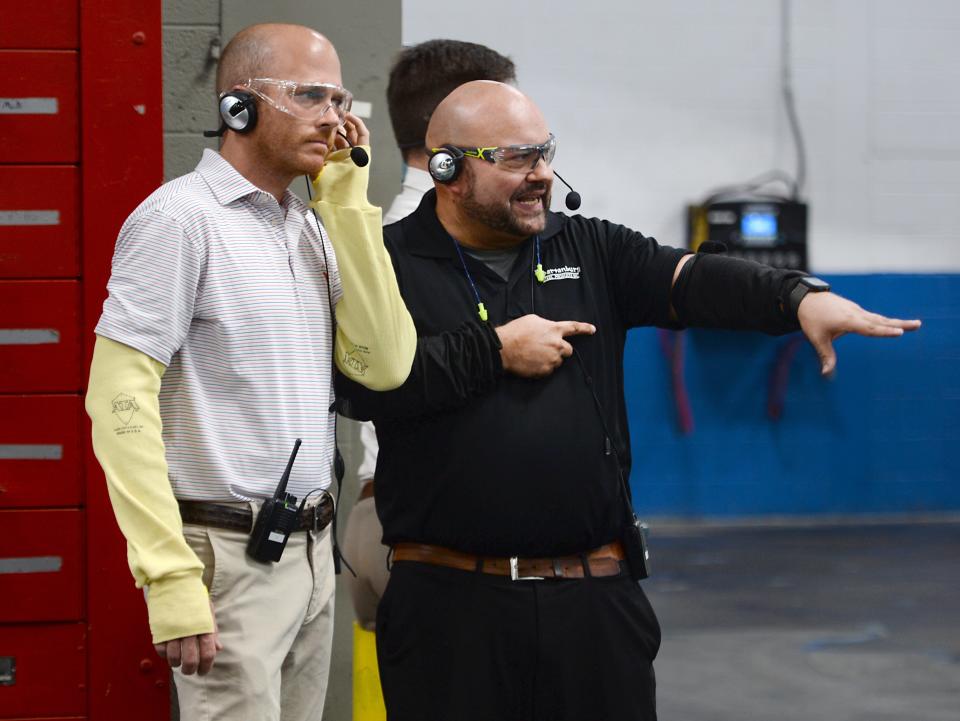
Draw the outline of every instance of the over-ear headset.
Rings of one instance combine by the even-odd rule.
[[[459,175],[463,163],[464,153],[454,145],[445,145],[440,148],[433,150],[428,162],[428,172],[435,181],[444,184],[453,182]]]
[[[221,122],[220,128],[215,131],[204,131],[204,137],[220,137],[229,129],[240,134],[248,133],[255,129],[258,117],[254,94],[241,90],[234,90],[224,94],[220,99],[218,105]]]
[[[428,163],[428,170],[431,177],[440,184],[452,183],[458,176],[464,161],[464,152],[452,145],[445,145],[440,148],[432,150]],[[565,199],[565,205],[571,211],[579,209],[581,202],[581,196],[554,170],[555,177],[568,187],[569,191]]]

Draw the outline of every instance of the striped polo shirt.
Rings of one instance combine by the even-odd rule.
[[[234,501],[272,495],[297,437],[303,440],[287,489],[301,499],[308,491],[329,486],[334,443],[332,372],[332,328],[330,306],[342,293],[333,248],[325,232],[301,200],[287,190],[281,203],[246,180],[220,154],[207,149],[195,171],[164,184],[141,204],[124,223],[117,240],[107,298],[95,333],[132,347],[166,365],[159,399],[170,482],[178,499]],[[332,299],[328,296],[327,260],[329,264]]]

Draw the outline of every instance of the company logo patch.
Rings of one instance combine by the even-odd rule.
[[[124,393],[120,393],[112,400],[112,412],[117,416],[124,426],[128,426],[134,414],[140,410],[137,404],[135,397]]]
[[[546,269],[545,274],[544,283],[556,280],[573,279],[579,279],[581,270],[579,266],[575,267],[563,266],[564,267]]]

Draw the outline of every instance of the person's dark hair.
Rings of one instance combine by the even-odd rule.
[[[445,39],[434,39],[404,49],[399,53],[391,70],[387,90],[388,110],[398,146],[406,157],[412,152],[423,149],[427,127],[434,108],[453,90],[464,83],[476,80],[489,80],[513,83],[516,79],[514,61],[481,44]]]

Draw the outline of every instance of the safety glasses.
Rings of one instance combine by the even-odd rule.
[[[551,164],[556,152],[557,141],[552,132],[543,144],[528,144],[493,147],[479,147],[473,148],[457,147],[467,157],[471,157],[488,161],[506,170],[527,172],[535,167],[538,161],[542,158],[547,165]]]
[[[337,115],[339,124],[344,123],[345,115],[352,109],[353,95],[339,84],[300,82],[270,78],[252,78],[243,83],[249,91],[269,104],[276,109],[299,118],[312,121],[321,118],[332,108]],[[264,91],[265,87],[277,88],[276,92],[269,94]]]

